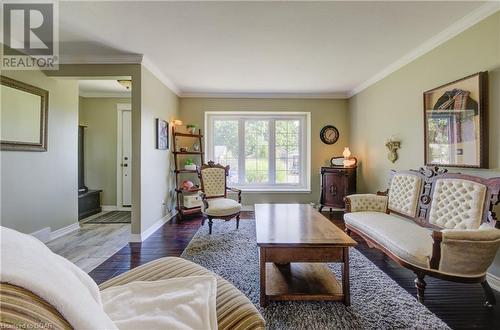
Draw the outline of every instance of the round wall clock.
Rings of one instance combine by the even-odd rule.
[[[339,132],[336,127],[335,127],[331,125],[327,125],[322,128],[320,132],[320,137],[323,143],[328,144],[333,144],[338,141],[339,136]]]

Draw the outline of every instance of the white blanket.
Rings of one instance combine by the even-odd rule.
[[[0,280],[26,289],[41,297],[55,307],[75,329],[117,329],[115,325],[103,310],[99,289],[95,282],[84,272],[66,259],[54,253],[40,241],[33,237],[4,227],[0,227]]]
[[[101,292],[104,309],[109,316],[121,330],[129,329],[133,330],[140,329],[174,329],[178,330],[191,329],[201,330],[206,329],[217,330],[216,301],[216,293],[217,285],[215,276],[207,276],[195,276],[154,281],[137,281],[120,286],[116,286],[106,289]]]

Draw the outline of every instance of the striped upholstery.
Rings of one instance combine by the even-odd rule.
[[[230,283],[218,276],[217,277],[217,293],[216,304],[218,323],[218,329],[264,329],[264,322],[263,318],[249,299]],[[136,268],[109,280],[100,285],[101,290],[112,286],[121,285],[137,280],[148,281],[195,275],[214,274],[201,266],[181,258],[171,257],[167,257],[158,259]]]
[[[11,328],[16,327],[26,329],[38,329],[42,328],[55,329],[72,329],[70,325],[54,307],[26,289],[5,283],[0,283],[0,328]],[[264,329],[264,320],[253,304],[240,291],[227,281],[217,276],[217,295],[216,304],[219,329]],[[100,290],[117,285],[122,285],[136,280],[149,281],[194,275],[214,274],[201,266],[180,258],[168,257],[155,260],[111,279],[100,285]]]
[[[0,328],[43,329],[52,329],[56,330],[65,329],[72,329],[71,326],[55,308],[30,291],[20,287],[6,283],[0,283]]]

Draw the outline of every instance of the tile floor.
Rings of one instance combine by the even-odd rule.
[[[54,252],[66,258],[88,273],[129,243],[130,224],[89,224],[85,222],[104,213],[103,212],[87,218],[80,222],[80,229],[58,238],[47,243],[47,246]]]

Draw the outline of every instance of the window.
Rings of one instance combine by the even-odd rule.
[[[205,112],[207,159],[226,165],[230,165],[230,171],[228,182],[232,186],[241,188],[247,191],[310,191],[310,112],[280,112],[276,113],[268,112]]]

